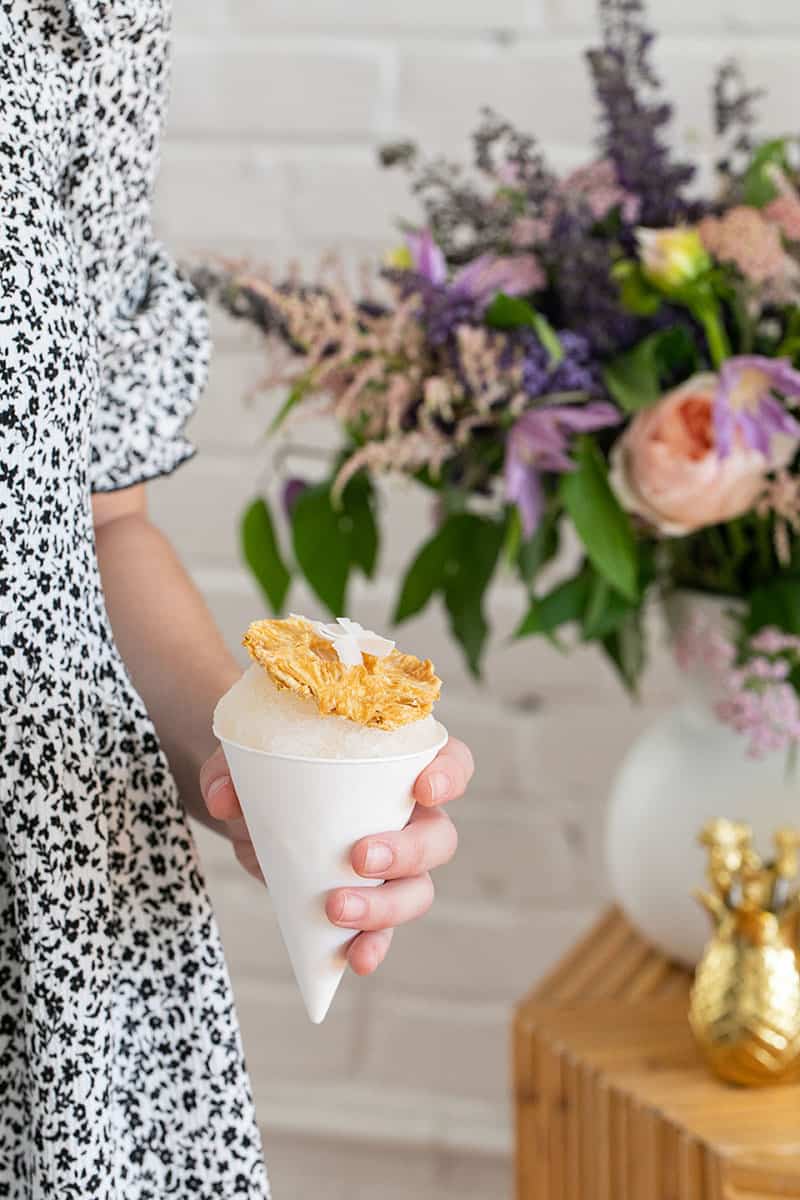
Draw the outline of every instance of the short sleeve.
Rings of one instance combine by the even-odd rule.
[[[209,352],[208,320],[204,304],[160,244],[151,245],[147,281],[135,310],[129,315],[116,314],[98,329],[99,395],[92,425],[89,472],[93,492],[106,492],[125,488],[172,472],[195,453],[183,429],[194,409],[207,380]]]

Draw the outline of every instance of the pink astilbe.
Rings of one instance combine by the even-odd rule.
[[[767,481],[756,508],[758,515],[766,519],[770,514],[774,517],[773,540],[777,557],[782,566],[786,566],[790,563],[792,555],[792,535],[800,534],[800,478],[790,474],[788,470],[782,469],[773,478]]]
[[[781,195],[768,204],[763,211],[767,219],[779,227],[784,235],[789,241],[800,242],[800,195]]]
[[[778,226],[787,240],[793,242],[800,242],[800,193],[784,171],[774,165],[769,173],[772,181],[778,191],[778,196],[765,207],[763,211],[766,218]]]
[[[680,627],[672,642],[673,652],[677,665],[684,671],[701,670],[719,681],[735,660],[735,648],[732,642],[720,628],[718,622],[704,614],[696,612]]]
[[[714,703],[713,710],[718,719],[748,739],[748,756],[759,758],[771,752],[789,750],[800,744],[800,698],[789,677],[800,664],[800,638],[771,626],[763,629],[749,639],[745,648],[738,656],[733,642],[711,618],[696,613],[679,631],[674,642],[675,657],[682,669],[691,671],[699,669],[708,675],[719,697]]]
[[[559,186],[561,193],[569,197],[578,196],[585,202],[596,220],[601,220],[618,207],[625,221],[632,224],[638,222],[641,206],[640,198],[628,191],[620,185],[614,164],[608,159],[600,159],[576,169],[563,180]]]
[[[343,425],[360,423],[363,435],[378,439],[397,433],[429,370],[426,360],[426,341],[411,301],[402,302],[394,311],[369,313],[356,306],[342,285],[332,291],[285,293],[260,280],[248,284],[267,300],[284,321],[291,343],[303,353],[289,363],[279,381],[292,387],[307,381],[311,395],[327,394],[331,411]]]
[[[481,414],[488,414],[497,402],[508,398],[509,393],[517,394],[522,391],[523,375],[523,352],[519,350],[507,361],[509,346],[505,336],[484,328],[461,325],[457,330],[457,337],[462,373],[473,400],[474,405]]]
[[[758,209],[741,205],[729,210],[719,217],[707,216],[698,224],[698,232],[707,251],[720,262],[735,265],[745,279],[756,287],[765,290],[765,298],[786,303],[799,294],[800,270],[784,247],[780,229]]]
[[[409,433],[389,437],[382,441],[369,442],[350,456],[341,468],[334,482],[332,493],[334,497],[339,497],[349,481],[362,469],[374,474],[407,473],[412,474],[426,467],[436,476],[453,451],[450,440],[435,432],[415,430]]]
[[[540,216],[522,215],[515,220],[511,228],[511,239],[513,246],[521,248],[534,247],[548,241],[559,214],[566,207],[585,206],[596,221],[601,221],[618,208],[627,224],[635,224],[640,217],[641,199],[621,186],[613,163],[605,158],[579,167],[559,182],[557,190],[544,205]]]
[[[715,711],[720,720],[748,738],[748,755],[756,759],[774,751],[788,751],[800,744],[800,698],[794,687],[787,679],[791,667],[800,664],[799,649],[795,647],[785,652],[790,658],[773,660],[756,656],[728,675],[726,695],[715,704]]]

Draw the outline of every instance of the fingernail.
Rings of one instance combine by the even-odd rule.
[[[339,923],[343,923],[355,921],[361,918],[366,914],[367,906],[367,902],[362,897],[352,893],[345,894],[338,920]]]
[[[374,842],[369,845],[365,856],[364,871],[369,874],[377,874],[386,870],[391,866],[394,856],[390,846],[386,843]]]
[[[232,782],[230,776],[224,775],[213,780],[208,789],[207,796],[207,800],[209,801],[224,788],[230,786]]]
[[[431,800],[435,802],[443,799],[448,795],[450,788],[448,776],[441,772],[433,772],[428,778]]]

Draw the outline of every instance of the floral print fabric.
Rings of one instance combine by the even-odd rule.
[[[167,88],[169,16],[158,0],[0,0],[0,1197],[12,1200],[193,1200],[268,1197],[268,1188],[224,957],[184,812],[154,729],[116,651],[105,611],[93,543],[90,491],[123,488],[171,470],[192,453],[180,431],[204,383],[208,344],[203,308],[150,232],[150,203]]]

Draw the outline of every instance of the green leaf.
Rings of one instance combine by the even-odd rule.
[[[459,547],[459,555],[448,560],[445,565],[444,599],[453,633],[463,648],[471,671],[477,677],[480,673],[480,663],[488,631],[488,626],[483,613],[483,599],[499,558],[504,536],[504,524],[470,514],[461,514],[452,518],[451,522],[457,525],[456,540]]]
[[[764,207],[778,196],[778,189],[770,177],[769,168],[775,166],[787,173],[792,172],[787,155],[787,139],[780,138],[765,143],[757,149],[743,177],[743,198],[746,205],[757,207]]]
[[[603,648],[619,675],[626,688],[634,695],[638,692],[638,686],[646,661],[646,649],[641,610],[637,609],[631,611],[615,631],[602,640]]]
[[[471,670],[477,675],[488,628],[483,612],[483,597],[496,567],[505,534],[505,523],[467,513],[457,513],[450,516],[417,555],[405,577],[394,615],[394,622],[400,623],[422,610],[436,593],[441,594],[449,616],[452,631],[464,651]]]
[[[282,611],[291,581],[291,576],[281,556],[269,508],[262,498],[257,498],[248,507],[241,518],[240,531],[241,545],[244,558],[268,600],[272,609],[276,614]]]
[[[268,430],[268,437],[278,430],[292,410],[313,390],[314,382],[310,375],[305,375],[293,385],[286,399],[271,423]]]
[[[800,635],[800,579],[790,578],[779,578],[753,591],[750,596],[749,610],[746,620],[747,633],[753,633],[767,626],[773,625],[786,632],[795,635]]]
[[[688,330],[679,326],[649,336],[632,349],[611,361],[604,370],[604,378],[609,391],[618,404],[625,412],[634,413],[655,403],[662,395],[667,381],[682,373],[690,374],[697,364],[697,352]]]
[[[662,297],[648,282],[639,263],[632,260],[624,259],[615,264],[611,272],[620,289],[620,297],[624,308],[635,315],[652,316],[658,311],[662,303]]]
[[[590,581],[586,571],[581,573],[559,585],[543,597],[535,597],[527,614],[513,636],[520,638],[537,634],[549,635],[565,624],[581,620],[589,598]]]
[[[601,641],[617,631],[631,613],[634,606],[608,583],[602,576],[592,572],[588,601],[583,615],[582,636],[585,641]]]
[[[292,531],[295,556],[311,588],[332,615],[337,616],[346,612],[346,593],[350,570],[352,521],[345,513],[333,507],[329,484],[322,484],[308,489],[299,496],[292,511]]]
[[[405,576],[393,616],[393,622],[399,624],[420,612],[428,604],[435,593],[444,585],[444,564],[451,551],[452,543],[452,532],[449,521],[421,549],[413,561]]]
[[[493,328],[504,330],[526,327],[534,329],[541,343],[548,353],[552,367],[557,365],[564,359],[564,351],[557,334],[545,317],[536,310],[525,300],[499,293],[494,299],[485,314],[485,321]]]
[[[366,473],[360,473],[350,480],[345,488],[340,501],[340,513],[351,522],[350,535],[350,558],[352,563],[360,568],[368,579],[373,577],[377,560],[379,537],[373,509],[374,493],[370,479]]]
[[[517,558],[519,573],[525,583],[532,584],[543,567],[554,558],[558,551],[559,541],[558,513],[547,512],[532,537],[521,544]]]
[[[622,510],[608,483],[605,463],[596,445],[587,437],[579,439],[576,452],[577,469],[563,476],[560,485],[561,497],[583,543],[588,557],[597,570],[615,588],[631,601],[636,600],[638,593],[638,560],[636,543],[628,516]]]

